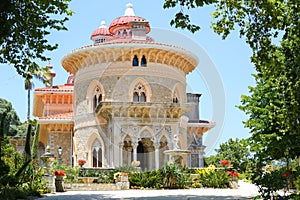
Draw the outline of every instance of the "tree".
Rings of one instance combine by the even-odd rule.
[[[272,160],[286,159],[287,169],[289,169],[289,160],[300,156],[300,150],[299,146],[300,138],[299,130],[300,126],[300,121],[299,117],[300,109],[300,72],[299,68],[300,62],[300,5],[298,0],[288,0],[284,1],[276,0],[251,0],[247,1],[229,0],[208,1],[202,0],[165,0],[165,7],[174,7],[179,4],[182,12],[183,8],[201,7],[205,4],[215,5],[216,11],[212,13],[214,19],[212,26],[215,32],[221,35],[224,40],[232,30],[238,28],[241,37],[245,37],[253,53],[251,59],[257,72],[254,76],[256,81],[256,87],[249,87],[250,91],[250,96],[242,95],[242,105],[238,107],[245,112],[250,118],[244,122],[246,127],[250,128],[251,135],[250,140],[251,148],[255,152],[256,168],[260,169]],[[263,184],[258,181],[264,179],[264,174],[259,170],[257,170],[252,179],[256,184],[261,186],[264,197],[269,198],[269,192],[274,189],[268,180]],[[186,25],[182,22],[190,23],[189,19],[185,21],[186,15],[176,15],[172,23],[178,27],[185,28],[193,31],[191,24]],[[274,175],[270,180],[274,180],[279,178]],[[278,180],[282,179],[281,175]]]
[[[298,147],[300,122],[299,116],[300,106],[300,72],[299,68],[300,58],[300,25],[299,20],[300,16],[300,8],[298,0],[289,0],[285,1],[275,0],[265,0],[261,1],[257,0],[246,1],[228,0],[166,0],[164,5],[165,9],[178,6],[182,7],[171,22],[177,27],[186,28],[193,32],[200,29],[192,27],[198,26],[191,23],[184,9],[188,9],[208,5],[213,5],[217,9],[212,13],[213,19],[212,26],[215,32],[219,34],[224,39],[229,35],[232,30],[238,29],[241,37],[245,37],[246,41],[249,45],[253,52],[251,59],[257,71],[255,87],[250,87],[250,96],[242,96],[242,104],[239,108],[249,115],[249,120],[245,121],[245,126],[250,128],[252,144],[260,158],[269,159],[278,159],[284,157],[288,157],[293,158],[300,155],[300,152]]]
[[[36,60],[45,61],[50,59],[43,55],[45,51],[51,51],[57,48],[57,44],[53,45],[48,43],[46,36],[50,34],[50,30],[67,30],[64,24],[72,14],[72,13],[68,8],[68,4],[71,0],[21,0],[23,1],[15,0],[2,0],[0,6],[0,25],[1,29],[0,36],[0,63],[12,65],[18,71],[16,72],[26,78],[26,73],[31,73],[39,70],[40,68]]]
[[[229,160],[235,170],[236,169],[242,173],[246,172],[248,166],[251,161],[252,158],[249,147],[249,143],[247,139],[241,139],[241,140],[237,138],[235,140],[231,138],[226,142],[220,144],[219,148],[215,148],[216,154],[217,155],[213,155],[205,159],[208,164],[214,164],[214,165],[221,160]]]
[[[25,90],[27,90],[27,121],[28,125],[30,122],[30,114],[31,90],[32,90],[34,86],[33,82],[33,78],[36,78],[41,81],[46,85],[48,85],[50,80],[50,72],[48,68],[46,67],[42,67],[38,69],[34,68],[32,72],[26,71],[25,74]]]
[[[4,135],[10,136],[18,134],[17,129],[16,127],[20,125],[21,123],[17,114],[11,103],[4,99],[0,98],[0,119],[4,120],[3,121],[3,137],[1,134],[1,138],[3,138]]]

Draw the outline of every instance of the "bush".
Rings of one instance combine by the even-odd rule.
[[[204,187],[221,188],[227,188],[229,187],[230,175],[229,177],[225,170],[221,169],[220,170],[216,170],[214,166],[209,166],[209,167],[201,169],[198,169],[197,172],[199,175],[199,177],[197,181]]]
[[[153,188],[157,189],[161,188],[162,184],[160,172],[155,170],[151,171],[143,172],[131,172],[129,175],[129,181],[132,188]]]
[[[189,174],[185,173],[184,172],[184,168],[180,165],[176,163],[166,163],[163,168],[160,169],[160,173],[162,178],[162,184],[164,188],[173,189],[178,188],[176,189],[181,189],[190,187],[192,182]]]

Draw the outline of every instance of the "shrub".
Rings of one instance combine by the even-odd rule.
[[[180,164],[174,163],[166,163],[163,168],[160,169],[160,173],[162,178],[162,184],[164,188],[170,188],[168,189],[178,188],[182,189],[191,186],[191,182],[192,182],[190,177],[189,174],[184,173],[183,169]]]
[[[158,189],[162,187],[161,175],[159,171],[153,170],[154,171],[140,172],[131,172],[129,175],[129,181],[132,188],[153,188]]]
[[[222,170],[216,170],[214,166],[209,166],[209,167],[196,170],[199,175],[198,181],[203,185],[203,187],[222,188],[226,188],[229,186],[230,176],[229,177],[225,170],[221,169]]]

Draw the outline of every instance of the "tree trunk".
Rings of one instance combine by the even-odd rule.
[[[27,122],[29,125],[30,121],[30,100],[31,102],[30,97],[30,88],[28,88],[27,91],[27,101],[28,99],[27,106],[28,106],[27,109]]]

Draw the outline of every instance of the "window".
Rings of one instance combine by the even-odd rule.
[[[178,94],[176,90],[175,90],[173,94],[173,99],[172,97],[173,103],[178,103],[179,101]]]
[[[134,55],[133,62],[132,61],[132,66],[138,66],[139,64],[137,63],[139,63],[137,55]]]
[[[96,109],[96,108],[101,101],[102,103],[102,95],[100,89],[97,87],[95,90],[93,100],[93,108]]]
[[[136,85],[133,92],[133,102],[146,102],[147,98],[146,100],[146,94],[145,87],[140,83]]]
[[[98,140],[97,140],[93,143],[92,148],[93,163],[93,167],[102,167],[102,149],[100,144]]]
[[[134,92],[133,98],[133,102],[139,102],[139,96],[137,92]]]
[[[140,102],[146,102],[146,96],[144,92],[142,92],[140,96]]]
[[[141,61],[141,66],[146,67],[147,65],[147,61],[145,56],[143,54]]]

